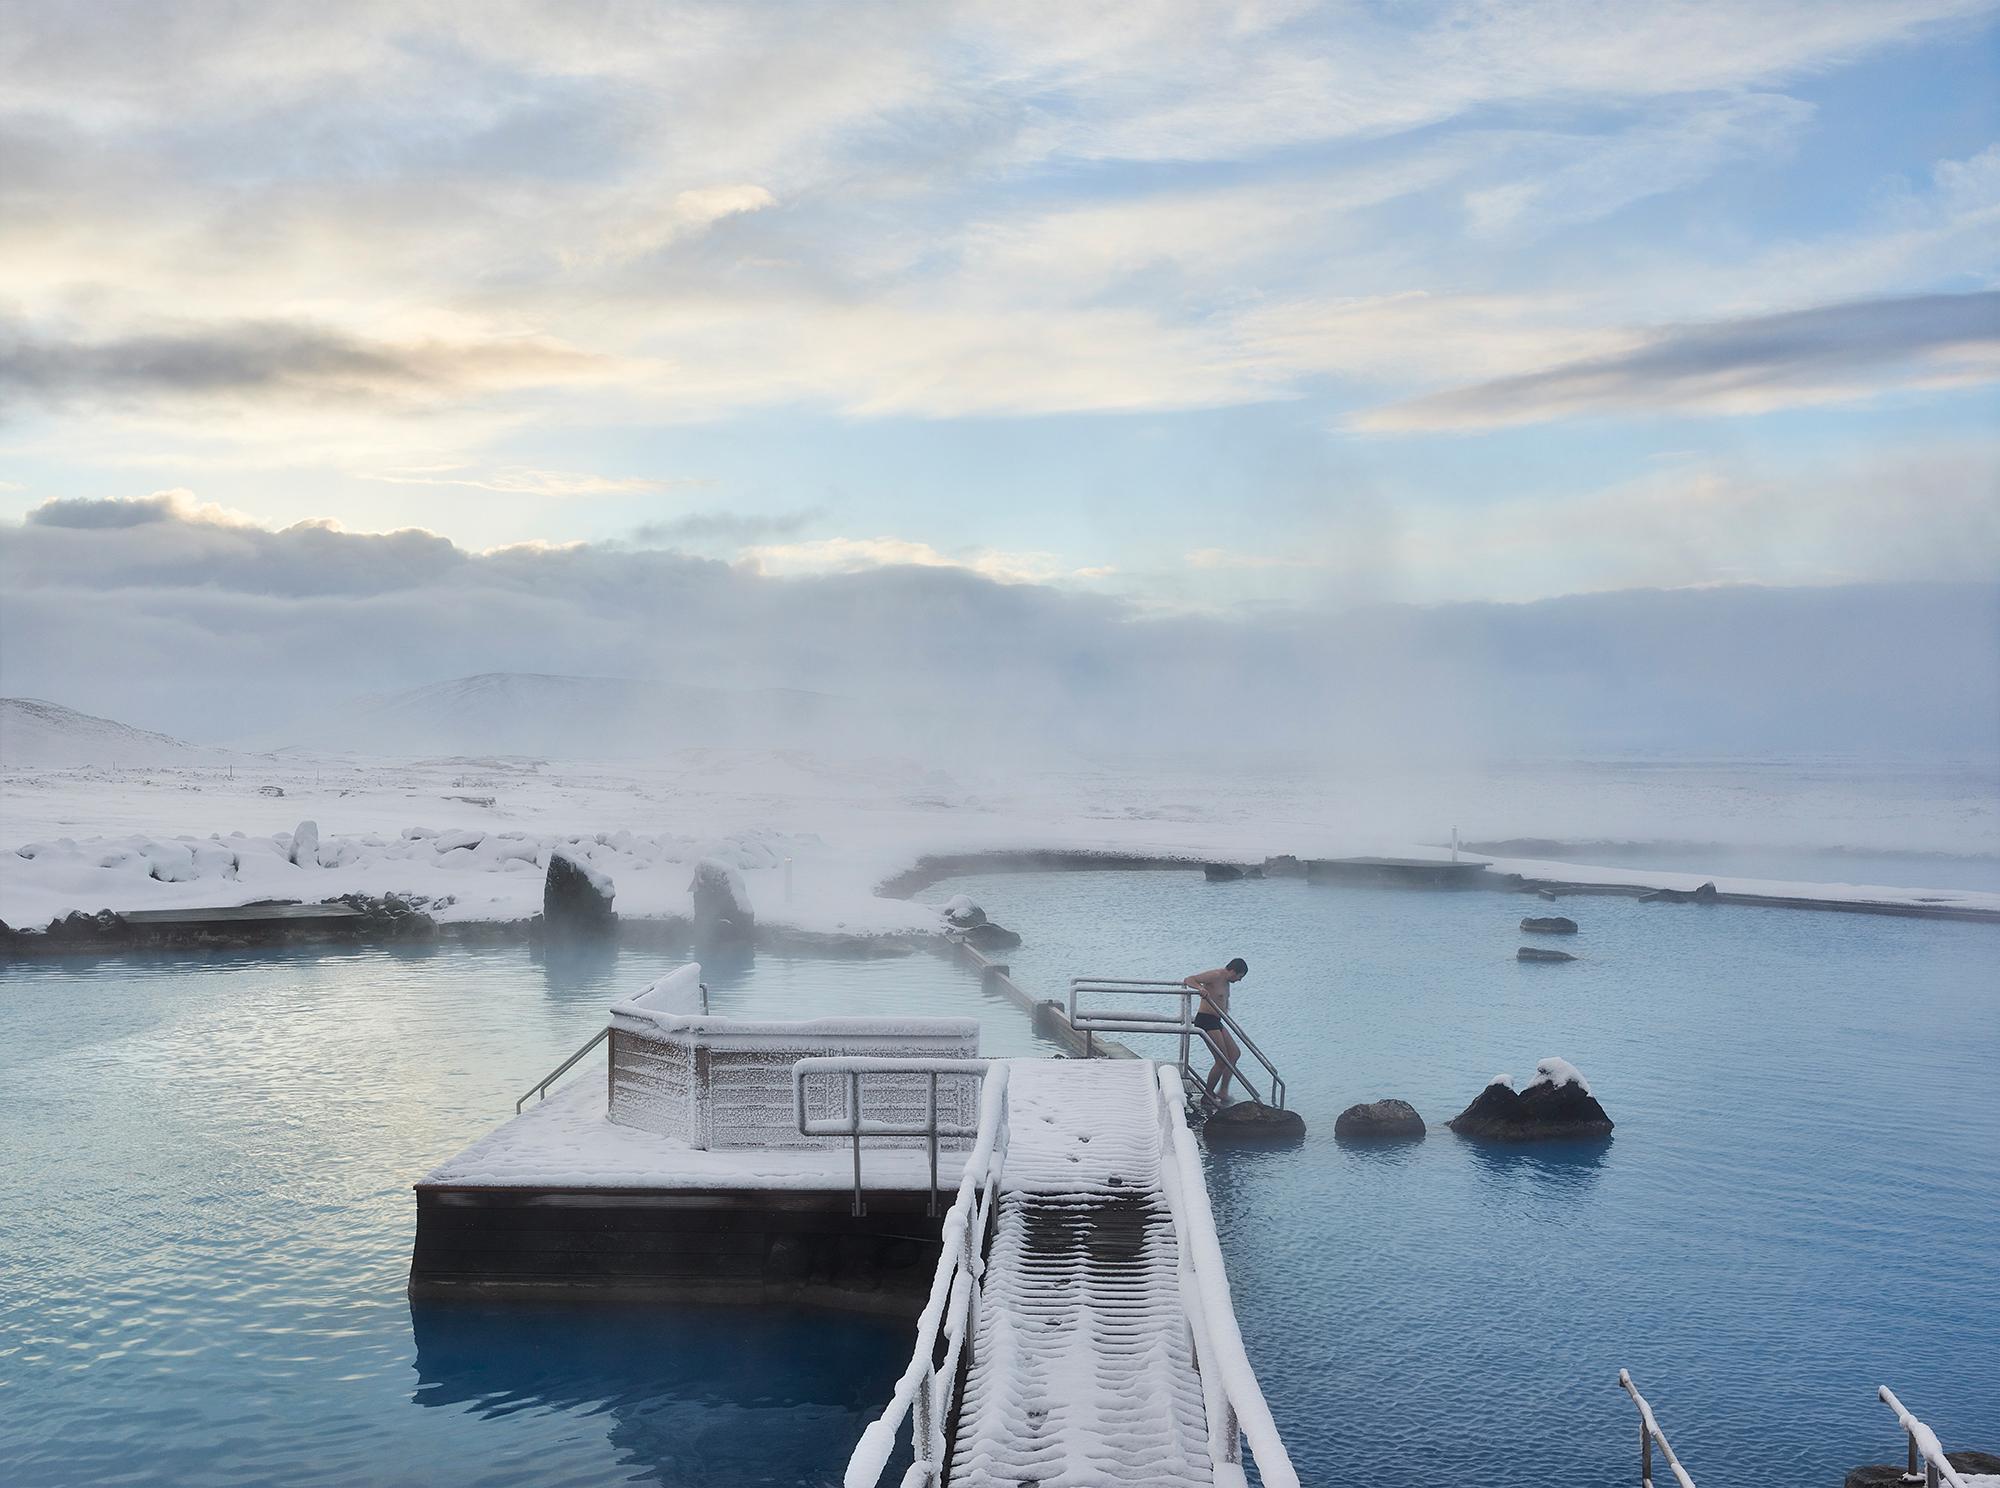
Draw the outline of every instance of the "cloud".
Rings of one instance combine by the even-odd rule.
[[[2000,379],[2000,292],[1984,291],[1864,301],[1667,329],[1628,351],[1425,396],[1365,413],[1352,420],[1357,428],[1386,432],[1504,427],[1586,415],[1678,413],[1744,414],[1803,404],[1853,400],[1897,384],[1934,385]]]
[[[631,531],[626,540],[636,547],[669,547],[710,544],[738,548],[766,539],[792,536],[828,515],[823,508],[813,507],[786,512],[765,514],[724,511],[695,511],[670,519],[643,524]]]
[[[1111,566],[1076,566],[1049,552],[1007,552],[984,549],[951,556],[923,542],[893,537],[858,539],[837,537],[790,544],[760,545],[744,548],[740,560],[756,573],[769,575],[852,574],[885,567],[961,569],[998,582],[1040,584],[1068,580],[1090,580],[1109,576],[1117,571]]]
[[[1161,721],[1152,743],[1403,756],[1427,746],[1469,751],[1540,743],[1733,747],[1981,744],[2000,717],[2000,590],[1990,584],[1829,589],[1637,591],[1531,604],[1295,610],[1246,615],[1148,615],[1126,602],[1069,586],[998,580],[955,562],[920,562],[781,576],[683,554],[589,545],[520,545],[480,554],[428,532],[354,533],[316,522],[269,532],[168,510],[137,526],[22,524],[0,530],[0,688],[199,738],[271,733],[288,716],[324,713],[345,698],[489,672],[518,671],[808,689],[855,699],[882,722],[881,748],[945,751],[961,761],[998,748],[1017,766],[1029,748],[1129,748],[1142,721]],[[981,710],[974,730],[932,737],[912,731],[968,674],[1004,708]]]
[[[155,331],[99,340],[60,339],[32,333],[19,325],[0,325],[0,407],[23,398],[48,403],[256,397],[413,405],[439,396],[474,394],[494,389],[568,382],[603,375],[602,360],[540,337],[466,345],[435,341],[397,343],[363,340],[336,331],[296,324],[252,322]]]
[[[256,527],[255,519],[216,504],[197,502],[192,492],[176,488],[141,497],[93,498],[50,498],[28,512],[23,521],[34,526],[88,530],[121,529],[173,522],[222,527]]]
[[[480,473],[455,474],[468,467],[449,465],[361,474],[362,479],[400,485],[461,487],[498,493],[553,497],[616,495],[658,492],[678,486],[703,484],[693,479],[666,480],[632,477],[613,477],[584,473],[543,470],[517,466]]]

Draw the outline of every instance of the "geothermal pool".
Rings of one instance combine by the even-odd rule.
[[[1195,873],[1002,875],[938,884],[925,898],[967,891],[1028,939],[1007,957],[1024,986],[1055,997],[1071,972],[1177,975],[1241,954],[1253,965],[1236,1009],[1283,1068],[1312,1133],[1293,1151],[1210,1153],[1211,1185],[1249,1349],[1306,1481],[1611,1482],[1636,1478],[1636,1429],[1615,1370],[1631,1366],[1699,1482],[1750,1472],[1773,1483],[1830,1485],[1859,1461],[1898,1459],[1898,1434],[1872,1387],[1889,1381],[1955,1445],[1995,1447],[2000,1349],[2000,1039],[1992,926],[1576,898],[1578,964],[1518,966],[1516,920],[1540,901],[1264,883],[1206,886]],[[0,969],[0,1071],[8,1124],[0,1175],[0,1481],[11,1483],[829,1483],[908,1355],[907,1325],[833,1316],[588,1307],[411,1307],[403,1295],[418,1175],[505,1116],[519,1092],[601,1025],[605,1004],[674,965],[674,956],[631,952],[548,967],[518,949],[27,964]],[[762,958],[706,968],[718,1009],[779,1015],[859,1011],[976,1012],[990,1053],[1038,1053],[1023,1016],[947,959],[921,955],[882,962]],[[1601,1150],[1491,1153],[1441,1129],[1496,1069],[1524,1076],[1548,1053],[1581,1065],[1619,1126]],[[1419,1148],[1355,1154],[1332,1143],[1332,1117],[1347,1103],[1391,1094],[1413,1101],[1434,1129]]]
[[[1737,1478],[1834,1488],[1853,1465],[1901,1459],[1900,1432],[1872,1392],[1887,1382],[1953,1446],[2000,1449],[2000,936],[1994,926],[1755,908],[1642,905],[1631,899],[1324,888],[1289,880],[1208,885],[1195,873],[985,875],[938,884],[925,899],[965,892],[1027,939],[1004,957],[1027,992],[1061,998],[1071,973],[1172,978],[1242,955],[1252,966],[1232,1009],[1282,1071],[1310,1133],[1295,1151],[1208,1153],[1211,1190],[1249,1353],[1306,1482],[1605,1483],[1638,1479],[1636,1412],[1614,1382],[1629,1366],[1697,1483]],[[1524,1080],[1547,1054],[1578,1064],[1618,1127],[1608,1147],[1482,1149],[1442,1129],[1496,1071]],[[1346,1105],[1392,1095],[1414,1103],[1432,1130],[1419,1147],[1349,1152],[1332,1141],[1334,1118]],[[1583,933],[1560,939],[1521,936],[1522,915],[1569,914]],[[1515,947],[1536,939],[1582,956],[1575,964],[1517,964]]]
[[[606,1006],[681,960],[625,951],[577,964],[541,966],[523,949],[15,964],[0,968],[0,1215],[0,1484],[446,1484],[830,1483],[909,1355],[907,1324],[842,1316],[676,1308],[412,1306],[404,1296],[415,1215],[410,1182],[512,1113],[514,1099],[604,1023]],[[972,976],[944,958],[919,955],[893,960],[705,963],[716,1011],[781,1017],[863,1009],[981,1015],[983,1047],[1003,1054],[1041,1051],[1015,1006],[982,997]]]

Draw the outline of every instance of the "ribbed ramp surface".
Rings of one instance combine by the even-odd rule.
[[[1159,1172],[1159,1104],[1153,1067],[1145,1061],[1022,1060],[1010,1067],[1008,1142],[973,1347],[951,1451],[949,1483],[970,1488],[1076,1488],[1107,1484],[1204,1485],[1212,1483],[1202,1394],[1178,1283],[1178,1247]]]

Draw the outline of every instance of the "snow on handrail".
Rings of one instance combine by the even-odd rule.
[[[986,1071],[977,1137],[954,1201],[943,1222],[941,1259],[918,1325],[913,1355],[882,1414],[864,1430],[843,1475],[844,1488],[865,1488],[878,1483],[894,1450],[903,1419],[916,1407],[919,1416],[912,1436],[916,1459],[900,1481],[907,1488],[939,1482],[942,1476],[941,1448],[946,1401],[942,1397],[956,1380],[958,1356],[967,1332],[986,1219],[999,1174],[999,1139],[1005,1131],[1007,1065],[994,1061]],[[934,1361],[942,1327],[948,1355],[941,1366]]]
[[[1181,1243],[1183,1294],[1197,1341],[1197,1356],[1209,1408],[1210,1451],[1219,1483],[1244,1481],[1229,1419],[1219,1419],[1215,1404],[1218,1396],[1228,1416],[1248,1439],[1265,1488],[1297,1488],[1299,1481],[1243,1347],[1198,1151],[1186,1123],[1178,1072],[1164,1065],[1155,1070],[1165,1113],[1168,1152],[1163,1153],[1162,1174]]]
[[[1939,1479],[1955,1488],[1967,1488],[1964,1478],[1949,1461],[1940,1440],[1929,1426],[1912,1415],[1888,1386],[1878,1386],[1878,1398],[1890,1406],[1908,1436],[1911,1454],[1910,1466],[1912,1477],[1919,1453]]]
[[[1651,1455],[1652,1446],[1656,1441],[1681,1488],[1697,1488],[1692,1479],[1679,1462],[1672,1448],[1656,1420],[1649,1404],[1637,1388],[1626,1369],[1620,1368],[1618,1382],[1635,1403],[1640,1413],[1642,1424],[1642,1488],[1652,1488]]]

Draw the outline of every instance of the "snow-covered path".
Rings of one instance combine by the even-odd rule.
[[[952,1453],[951,1482],[1009,1488],[1029,1480],[1047,1488],[1110,1484],[1194,1485],[1212,1482],[1202,1390],[1178,1280],[1179,1254],[1173,1219],[1161,1184],[1157,1099],[1152,1065],[1142,1061],[1022,1061],[1010,1067],[1008,1145],[972,1354]]]

